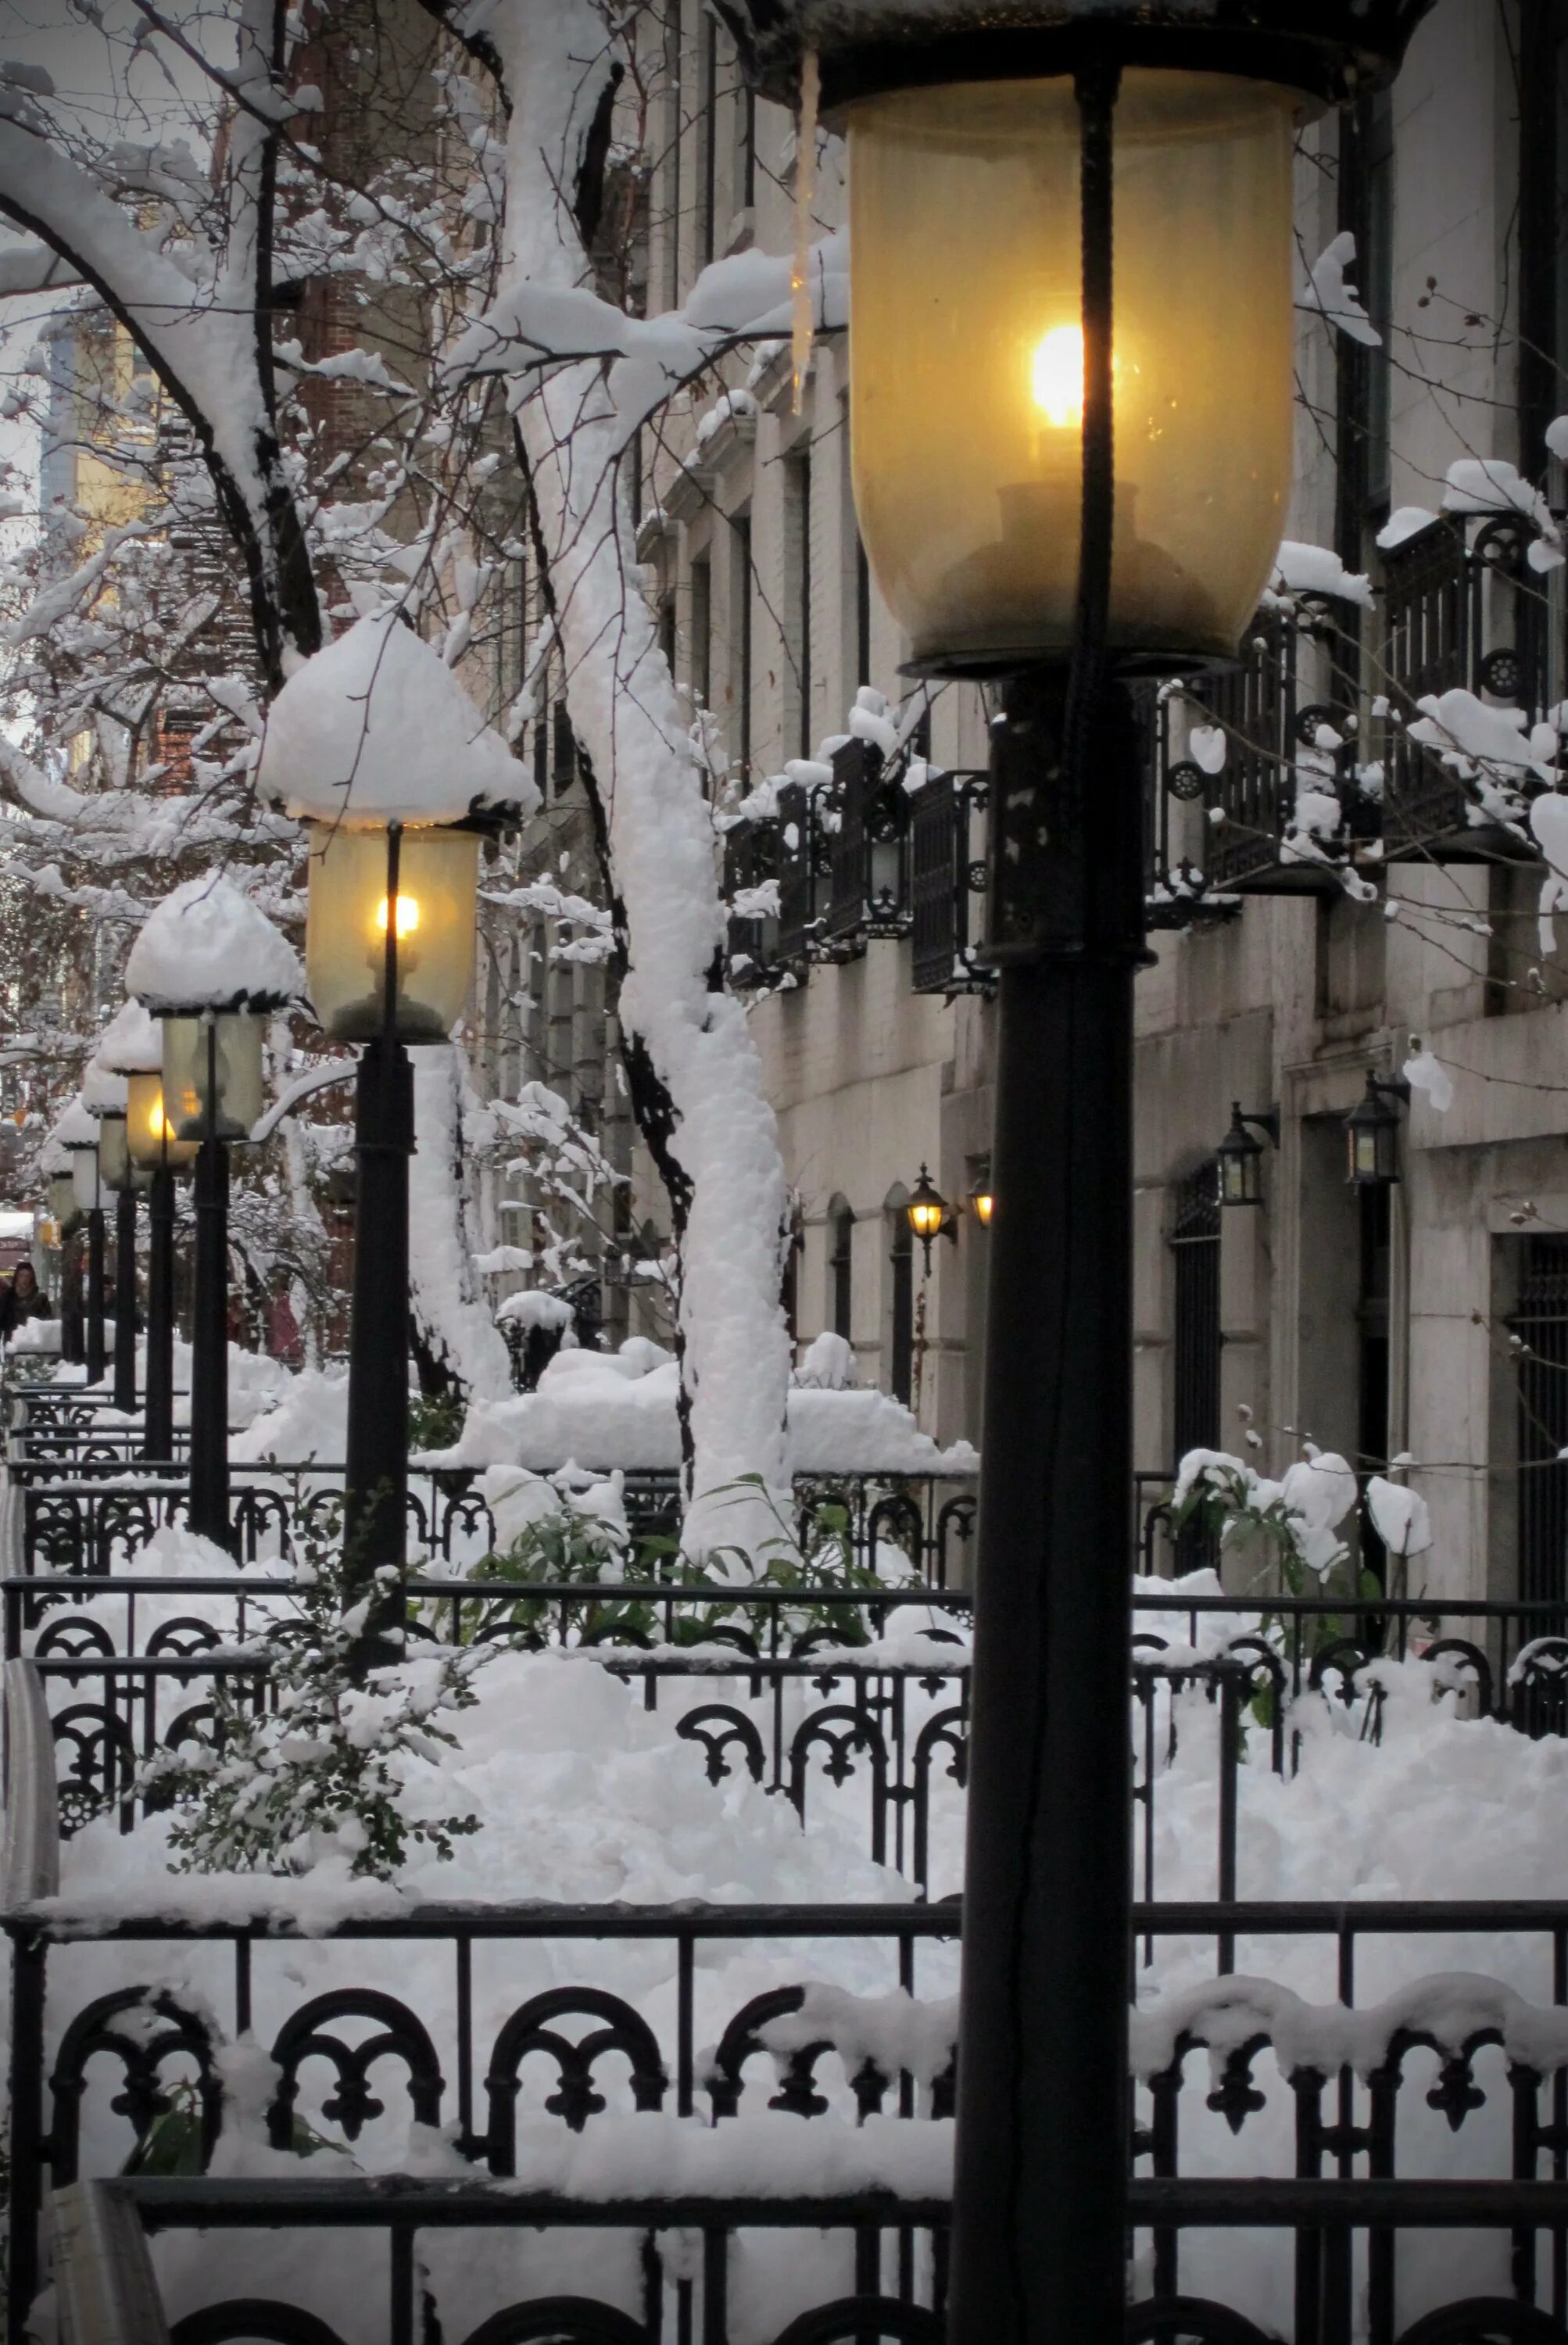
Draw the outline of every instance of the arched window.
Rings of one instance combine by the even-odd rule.
[[[889,1193],[884,1208],[888,1244],[886,1300],[883,1316],[887,1364],[887,1386],[894,1397],[909,1405],[912,1392],[913,1350],[913,1238],[907,1213],[908,1193],[901,1184]]]
[[[830,1205],[828,1214],[828,1286],[826,1317],[830,1331],[847,1340],[852,1340],[853,1209],[842,1196],[836,1196]]]

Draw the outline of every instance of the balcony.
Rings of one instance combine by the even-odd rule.
[[[1438,752],[1410,740],[1405,724],[1422,698],[1458,689],[1472,694],[1483,706],[1538,712],[1546,695],[1546,615],[1545,595],[1526,558],[1535,533],[1522,514],[1441,516],[1385,552],[1383,637],[1369,685],[1393,705],[1380,729],[1383,852],[1388,859],[1488,860],[1529,856],[1534,850]]]
[[[834,784],[822,813],[829,834],[830,888],[821,931],[823,958],[838,960],[858,958],[871,939],[898,939],[910,932],[911,922],[909,883],[910,800],[901,763],[887,768],[879,749],[869,740],[850,738],[831,756]]]
[[[1175,928],[1234,913],[1245,894],[1323,894],[1340,888],[1358,848],[1377,835],[1376,807],[1359,786],[1356,761],[1357,719],[1345,702],[1343,650],[1352,624],[1348,607],[1327,596],[1295,595],[1259,610],[1236,665],[1185,683],[1166,683],[1144,699],[1150,763],[1149,919],[1152,928]]]
[[[989,777],[978,770],[933,773],[911,797],[909,850],[912,985],[915,991],[944,995],[992,992],[995,979],[975,959],[983,927],[980,909],[986,887],[984,823]]]

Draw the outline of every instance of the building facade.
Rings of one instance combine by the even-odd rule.
[[[1554,0],[1437,0],[1392,95],[1300,129],[1298,168],[1298,391],[1296,489],[1280,568],[1235,670],[1144,694],[1152,960],[1137,989],[1136,1429],[1139,1461],[1157,1476],[1192,1447],[1223,1447],[1278,1473],[1310,1441],[1369,1472],[1408,1455],[1435,1534],[1410,1577],[1436,1592],[1563,1594],[1568,1558],[1568,1014],[1530,806],[1557,785],[1564,643],[1553,420],[1568,406],[1562,214],[1568,135],[1560,122],[1568,15]],[[788,347],[746,354],[644,439],[638,540],[667,644],[710,746],[716,829],[734,888],[732,970],[748,988],[798,1210],[787,1294],[800,1342],[829,1327],[850,1339],[861,1378],[904,1395],[940,1439],[979,1436],[986,1234],[965,1202],[985,1177],[993,1010],[966,949],[978,934],[987,711],[977,687],[915,683],[859,544],[850,483],[846,337],[819,340],[799,397]],[[649,305],[681,299],[707,264],[749,245],[789,249],[804,168],[816,235],[843,218],[843,149],[829,137],[803,159],[789,118],[743,92],[725,36],[700,0],[670,0],[647,64]],[[1234,1108],[1264,1118],[1261,1205],[1221,1208],[1215,1166]],[[1396,1183],[1348,1183],[1346,1115],[1368,1098],[1396,1122]],[[923,1167],[959,1212],[926,1265],[902,1209]],[[1377,1093],[1425,1048],[1453,1087]],[[1203,333],[1203,286],[1172,287]]]

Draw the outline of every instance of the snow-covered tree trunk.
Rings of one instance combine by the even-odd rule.
[[[412,1050],[416,1149],[410,1162],[410,1268],[412,1307],[426,1344],[473,1399],[499,1399],[513,1391],[509,1354],[488,1307],[477,1292],[473,1265],[476,1233],[471,1229],[463,1178],[462,1061],[454,1047],[444,1045]]]
[[[622,455],[626,434],[596,360],[516,381],[513,416],[534,492],[538,545],[564,659],[567,706],[575,735],[591,763],[626,959],[619,1007],[623,1028],[667,1092],[674,1118],[666,1140],[680,1261],[680,1325],[689,1486],[684,1543],[694,1557],[737,1546],[755,1556],[785,1536],[791,1518],[784,1416],[791,1356],[779,1293],[789,1200],[776,1124],[741,1004],[722,987],[724,926],[711,826],[683,709],[640,583]],[[509,0],[496,7],[452,18],[501,77],[509,114],[500,299],[514,286],[580,289],[593,281],[583,230],[585,173],[614,90],[615,65],[605,16],[586,0]]]

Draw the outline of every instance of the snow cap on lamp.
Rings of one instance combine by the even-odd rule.
[[[83,1102],[79,1092],[69,1103],[57,1120],[50,1134],[50,1144],[68,1150],[96,1147],[97,1139],[97,1122]]]
[[[162,1037],[158,1022],[140,1000],[133,998],[124,1004],[102,1033],[96,1056],[97,1062],[120,1075],[160,1072],[162,1061]]]
[[[103,1059],[100,1051],[84,1070],[80,1095],[82,1104],[94,1118],[124,1112],[127,1101],[127,1081],[123,1073],[111,1068]]]
[[[257,777],[260,793],[297,817],[356,826],[443,824],[535,811],[540,797],[531,777],[482,716],[445,662],[392,609],[362,618],[290,675],[270,709]]]
[[[809,51],[820,58],[822,102],[830,107],[895,87],[1071,73],[1089,39],[1124,63],[1243,75],[1291,86],[1318,100],[1339,104],[1386,84],[1399,66],[1410,36],[1433,0],[715,0],[736,41],[745,78],[767,96],[792,107],[798,101],[801,57]]]
[[[235,884],[220,877],[206,877],[183,883],[152,911],[133,945],[126,966],[126,985],[148,1011],[160,1015],[276,1009],[301,995],[305,978],[298,957],[277,929]]]

